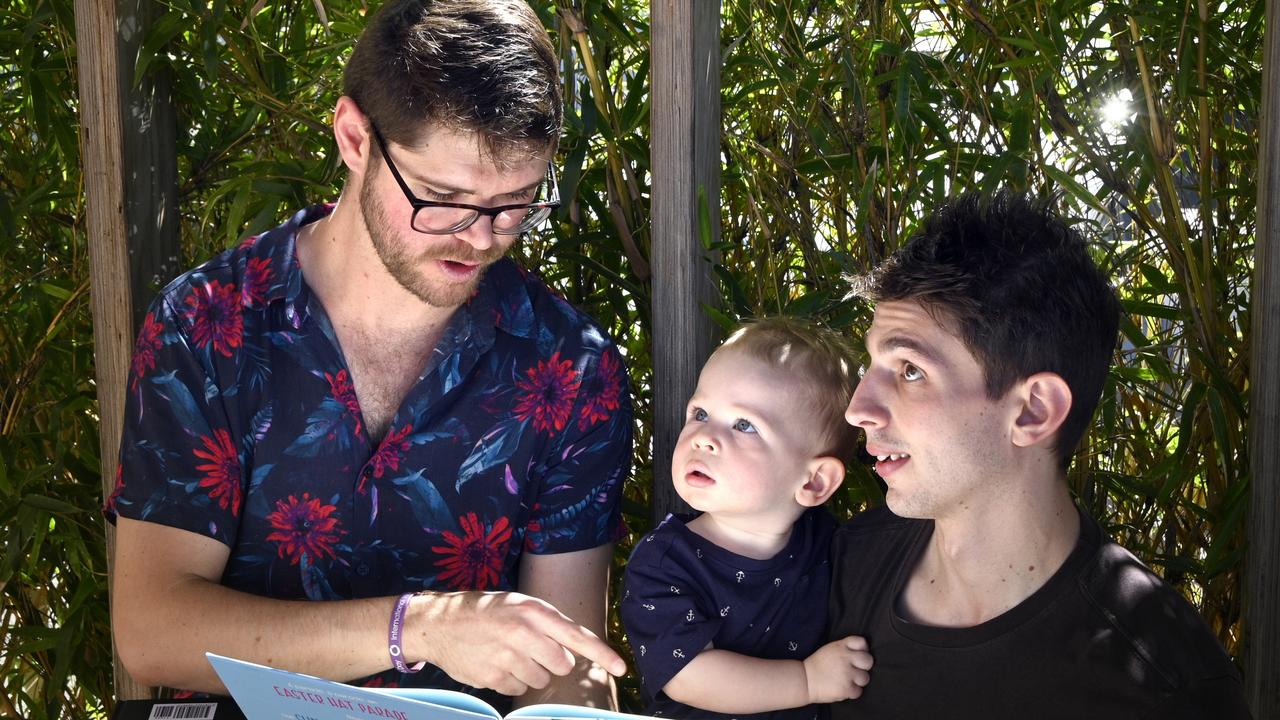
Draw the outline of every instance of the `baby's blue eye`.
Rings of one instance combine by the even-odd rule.
[[[694,408],[691,413],[691,418],[696,421],[703,422],[707,420],[708,416],[705,410],[701,408]]]
[[[910,382],[914,382],[924,378],[923,371],[910,363],[905,363],[902,370],[902,376],[905,381]]]
[[[739,419],[734,422],[733,429],[745,433],[755,433],[756,430],[750,421],[743,419]]]

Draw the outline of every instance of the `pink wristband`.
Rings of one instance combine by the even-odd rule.
[[[398,598],[390,620],[388,643],[388,651],[396,670],[402,673],[416,673],[423,669],[425,662],[419,662],[411,666],[407,665],[403,659],[402,642],[405,617],[410,601],[417,593],[405,593]]]

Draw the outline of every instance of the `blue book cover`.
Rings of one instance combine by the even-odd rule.
[[[205,654],[247,720],[503,720],[503,716],[484,701],[472,696],[448,690],[363,688],[247,662],[210,653]],[[509,719],[580,720],[645,720],[641,717],[601,709],[564,705],[540,704],[521,708],[507,715]]]

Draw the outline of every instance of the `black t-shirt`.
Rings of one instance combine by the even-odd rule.
[[[862,514],[838,530],[832,545],[833,576],[828,638],[865,635],[876,662],[863,698],[832,705],[832,720],[851,718],[980,718],[984,720],[1042,718],[1249,718],[1238,674],[1226,653],[1191,605],[1121,546],[1103,538],[1099,525],[1082,513],[1080,540],[1063,565],[1036,593],[1003,614],[972,628],[941,628],[909,622],[897,611],[897,601],[933,530],[933,521],[902,519],[882,507]]]

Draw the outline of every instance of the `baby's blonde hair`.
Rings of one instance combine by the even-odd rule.
[[[856,385],[854,355],[839,334],[808,321],[788,316],[774,316],[744,323],[715,352],[733,351],[741,352],[774,368],[791,373],[810,390],[809,395],[817,411],[816,421],[822,432],[821,455],[836,457],[847,465],[854,458],[856,451],[857,429],[845,421],[844,416]]]

